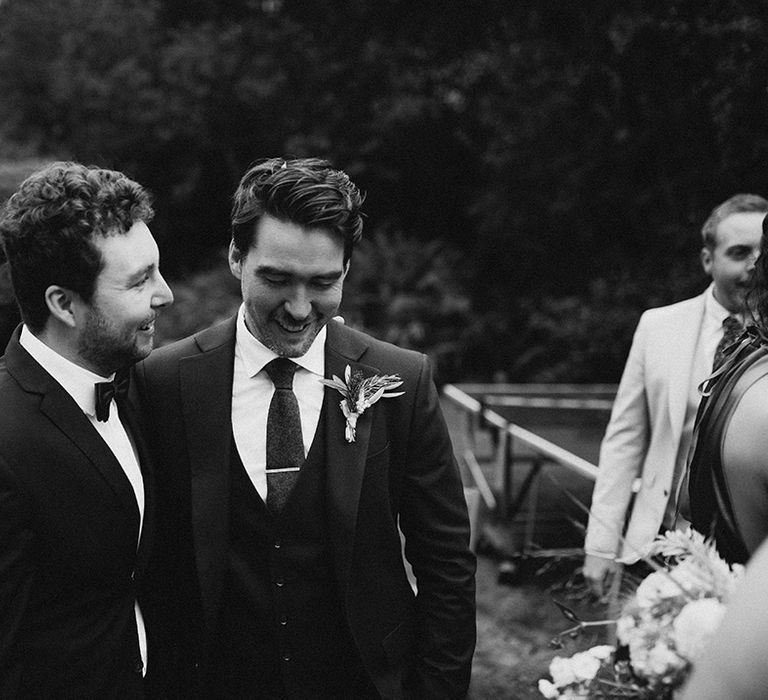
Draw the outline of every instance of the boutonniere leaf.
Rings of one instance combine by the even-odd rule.
[[[334,374],[331,379],[320,379],[324,385],[336,390],[343,396],[340,407],[346,420],[345,437],[348,443],[355,442],[356,427],[357,421],[364,411],[382,398],[391,398],[401,396],[404,392],[391,392],[403,383],[399,375],[375,375],[368,377],[364,377],[361,371],[352,372],[351,367],[346,365],[344,381]]]

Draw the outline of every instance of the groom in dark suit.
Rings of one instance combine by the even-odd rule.
[[[149,653],[141,599],[154,524],[152,474],[134,412],[122,396],[125,385],[115,375],[150,353],[157,311],[173,298],[158,269],[158,248],[147,226],[153,212],[146,191],[121,173],[69,163],[55,163],[28,178],[0,213],[0,233],[23,323],[14,333],[0,362],[0,698],[145,698],[144,671]]]
[[[165,523],[169,594],[167,656],[172,690],[181,696],[240,698],[433,698],[441,700],[466,696],[475,639],[474,557],[468,548],[469,527],[462,486],[426,356],[375,340],[331,320],[338,309],[352,251],[362,232],[361,194],[345,174],[316,159],[287,161],[275,159],[257,164],[245,174],[234,197],[230,269],[241,284],[243,304],[234,318],[156,352],[137,368],[137,384],[155,434],[156,459],[163,465],[160,487]],[[418,589],[415,593],[404,570],[399,526]],[[321,383],[336,376],[335,388]]]

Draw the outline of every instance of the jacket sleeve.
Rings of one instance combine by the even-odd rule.
[[[17,644],[25,611],[28,604],[34,571],[30,551],[33,535],[30,519],[32,508],[25,498],[12,472],[0,457],[0,673],[0,697],[17,697],[21,660]]]
[[[422,698],[464,698],[467,691],[476,636],[475,615],[475,557],[469,549],[469,524],[461,479],[427,358],[423,355],[408,443],[400,523],[405,539],[405,551],[417,581],[416,615],[417,623],[417,658],[411,674],[412,696]]]
[[[647,399],[645,369],[646,364],[645,355],[647,339],[648,317],[646,312],[638,324],[613,406],[608,426],[600,448],[598,477],[594,487],[584,548],[585,553],[613,559],[620,549],[620,540],[628,513],[635,478],[641,474],[650,436],[650,419]]]

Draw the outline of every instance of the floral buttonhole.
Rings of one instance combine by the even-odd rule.
[[[339,405],[346,420],[345,437],[347,442],[351,443],[355,441],[357,421],[364,411],[382,398],[391,398],[400,396],[405,392],[391,392],[403,383],[399,375],[375,375],[368,377],[364,377],[361,371],[352,372],[351,367],[346,365],[344,381],[335,375],[330,379],[320,379],[323,384],[338,391],[343,397]]]

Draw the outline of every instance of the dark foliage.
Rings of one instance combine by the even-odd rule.
[[[368,194],[366,208],[374,258],[390,247],[408,258],[368,269],[369,279],[358,283],[364,327],[437,354],[445,376],[487,379],[502,371],[512,379],[617,380],[635,321],[644,307],[678,300],[704,286],[697,262],[699,227],[711,207],[739,190],[768,195],[767,47],[763,4],[750,0],[562,3],[551,0],[467,0],[457,3],[392,0],[236,0],[232,2],[160,0],[3,0],[0,6],[0,134],[6,151],[69,157],[125,170],[156,193],[158,215],[153,225],[167,273],[176,280],[209,266],[229,239],[229,198],[242,171],[255,159],[272,155],[321,156],[344,168]],[[387,296],[400,285],[408,297]]]

